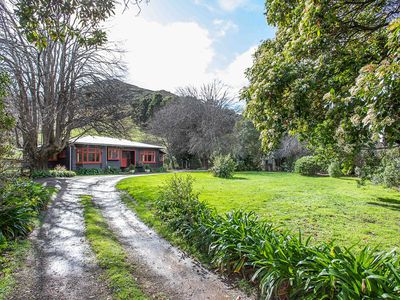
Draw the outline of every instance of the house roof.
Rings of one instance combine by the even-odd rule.
[[[107,137],[97,136],[82,136],[82,137],[70,139],[70,143],[73,144],[97,145],[113,146],[124,147],[147,148],[161,149],[164,147],[160,146],[143,143],[131,141],[124,139],[120,139]]]

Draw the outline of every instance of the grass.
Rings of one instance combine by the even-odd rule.
[[[104,270],[104,274],[106,279],[115,299],[148,299],[140,289],[136,281],[132,275],[133,271],[132,267],[127,261],[127,257],[123,248],[117,240],[113,233],[109,228],[99,209],[97,209],[92,201],[92,197],[86,195],[81,197],[81,202],[84,207],[84,216],[86,227],[86,235],[95,254],[98,261],[99,266]]]
[[[7,246],[2,246],[6,249],[0,249],[0,300],[6,299],[7,296],[11,294],[16,282],[15,281],[14,274],[18,268],[19,268],[23,265],[24,259],[28,252],[31,246],[30,242],[27,240],[17,240],[17,241],[8,242]]]
[[[302,230],[305,236],[312,236],[314,241],[327,241],[336,240],[340,245],[349,246],[356,244],[355,248],[360,249],[367,245],[376,246],[382,249],[390,249],[398,245],[398,238],[400,231],[400,193],[394,190],[372,185],[357,187],[356,179],[352,178],[306,177],[291,173],[243,172],[237,173],[233,179],[222,179],[216,178],[207,173],[190,173],[195,179],[194,187],[200,194],[200,198],[221,213],[234,209],[243,209],[247,211],[254,211],[267,221],[295,232]],[[143,220],[151,225],[157,225],[154,216],[153,203],[157,197],[164,180],[172,174],[163,174],[156,176],[135,177],[122,180],[118,185],[119,189],[126,190],[137,202],[134,208]]]

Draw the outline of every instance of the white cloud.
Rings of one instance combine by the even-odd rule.
[[[227,11],[232,11],[246,4],[247,0],[218,0],[218,3],[221,8]]]
[[[139,86],[151,89],[162,89],[173,90],[178,87],[191,84],[199,84],[208,80],[208,68],[212,61],[214,56],[214,50],[212,47],[212,40],[207,30],[203,28],[198,24],[193,22],[175,22],[164,25],[159,23],[145,20],[139,17],[127,18],[125,14],[122,19],[118,20],[118,24],[111,30],[111,38],[114,40],[123,40],[121,47],[126,50],[125,59],[128,65],[130,79],[129,81]]]
[[[218,70],[216,73],[217,78],[229,85],[232,89],[233,94],[237,97],[241,88],[242,88],[248,84],[248,80],[246,79],[245,74],[246,69],[252,66],[253,60],[253,55],[257,47],[253,46],[246,51],[242,53],[237,55],[233,61],[228,65],[228,67],[222,70]]]
[[[194,3],[197,5],[205,7],[205,8],[211,12],[215,12],[215,10],[214,6],[213,6],[209,4],[203,0],[194,0]]]
[[[144,88],[155,90],[163,89],[173,91],[177,88],[188,85],[199,86],[214,79],[219,79],[233,88],[235,93],[247,83],[244,74],[245,69],[251,66],[252,61],[251,56],[254,51],[255,46],[237,56],[226,68],[217,70],[211,68],[216,53],[210,33],[207,29],[194,22],[174,22],[166,24],[146,20],[140,17],[134,17],[128,14],[121,15],[110,31],[110,39],[116,41],[122,41],[121,48],[126,50],[125,59],[128,67],[129,75],[126,81]],[[215,20],[217,24],[226,31],[234,29],[234,25],[222,20]],[[219,33],[222,34],[222,29]]]
[[[213,22],[213,23],[217,30],[216,33],[216,37],[223,37],[230,31],[236,31],[238,30],[238,26],[232,21],[231,20],[227,20],[215,19]]]

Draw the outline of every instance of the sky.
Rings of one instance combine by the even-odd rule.
[[[264,40],[274,36],[274,29],[266,24],[264,13],[264,0],[150,0],[149,4],[142,4],[139,15],[137,8],[133,6],[123,12],[117,12],[116,16],[107,24],[110,40],[116,42],[121,49],[125,50],[124,59],[128,69],[126,81],[137,86],[153,90],[167,90],[173,92],[179,87],[188,86],[198,86],[216,79],[220,80],[232,88],[233,97],[247,82],[244,73],[246,69],[252,65],[252,56],[257,46]]]

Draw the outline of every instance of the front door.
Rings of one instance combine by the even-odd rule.
[[[125,168],[129,166],[130,162],[130,158],[131,156],[130,151],[122,151],[121,166],[123,168]]]
[[[135,165],[135,151],[122,151],[121,164],[121,168],[125,168],[130,166],[131,165]]]

